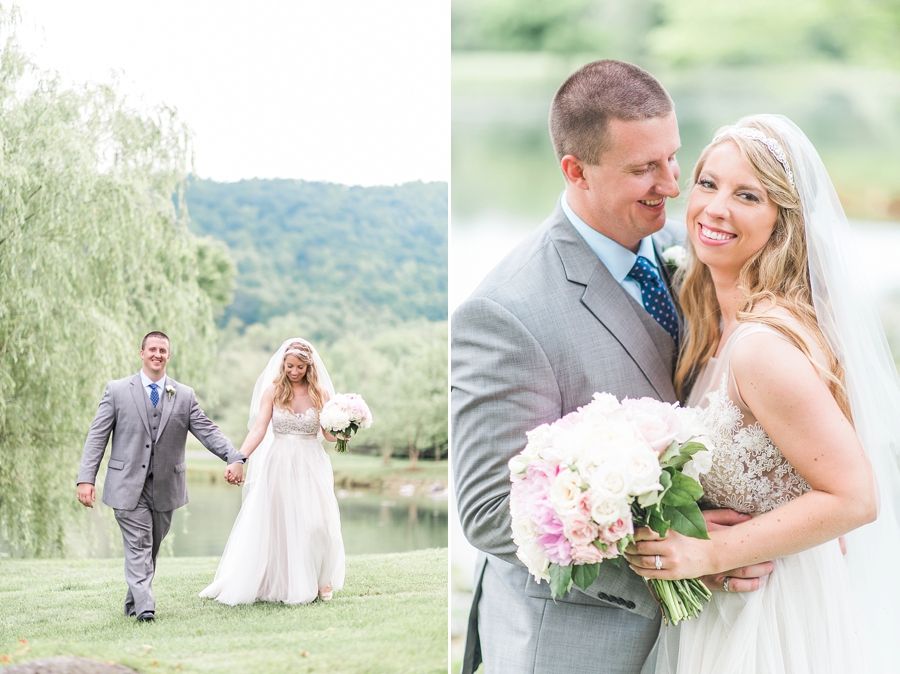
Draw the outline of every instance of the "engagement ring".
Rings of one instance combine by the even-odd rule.
[[[731,579],[731,577],[726,577],[724,578],[723,585],[723,589],[726,593],[730,592],[729,587],[729,583]]]
[[[662,569],[662,562],[660,556],[661,555],[655,555],[655,568],[658,570]]]

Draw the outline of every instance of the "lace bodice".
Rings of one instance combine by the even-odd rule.
[[[317,410],[313,407],[308,408],[304,413],[300,414],[275,406],[273,411],[272,422],[274,432],[284,434],[307,435],[316,435],[319,430],[319,422]]]
[[[752,415],[740,399],[734,386],[729,362],[734,343],[742,336],[760,331],[770,331],[780,336],[775,330],[759,324],[744,324],[730,337],[718,359],[711,359],[698,381],[697,390],[692,392],[690,404],[706,408],[706,421],[714,431],[715,447],[712,451],[712,469],[699,479],[704,490],[702,503],[705,507],[726,508],[753,515],[770,511],[810,490],[810,486],[785,458],[758,422],[744,423]],[[739,407],[732,399],[729,388],[735,389],[734,396],[744,408]]]

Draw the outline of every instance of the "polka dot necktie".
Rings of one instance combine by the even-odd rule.
[[[150,397],[151,402],[155,408],[159,402],[159,398],[158,385],[155,383],[151,383],[150,386],[151,390]]]
[[[640,284],[641,288],[643,307],[669,334],[678,345],[678,320],[674,305],[664,284],[657,272],[645,257],[638,256],[636,262],[627,276],[635,280]]]

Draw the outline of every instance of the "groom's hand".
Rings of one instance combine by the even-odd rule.
[[[224,475],[226,480],[233,485],[239,485],[243,483],[243,462],[235,462],[227,466]]]
[[[757,590],[764,585],[766,577],[774,571],[774,563],[769,561],[743,567],[725,572],[701,577],[700,580],[712,591],[723,591],[725,579],[729,577],[728,586],[728,592],[749,592]],[[703,511],[708,531],[713,531],[738,524],[750,520],[751,516],[724,509]]]
[[[84,506],[92,508],[95,500],[95,485],[88,483],[79,483],[78,485],[77,498]]]

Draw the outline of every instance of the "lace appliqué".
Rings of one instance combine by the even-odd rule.
[[[770,511],[811,490],[810,485],[799,475],[774,444],[758,422],[742,428],[743,414],[727,395],[727,371],[718,390],[707,394],[709,404],[705,412],[707,422],[713,430],[715,447],[712,451],[712,469],[699,479],[705,492],[701,503],[704,507],[729,508],[739,512],[754,515]]]
[[[319,430],[319,426],[318,411],[313,407],[311,407],[301,414],[296,414],[290,411],[276,406],[273,411],[272,423],[274,432],[282,434],[309,435],[316,435]]]

